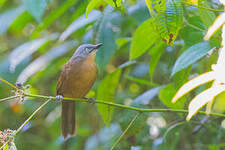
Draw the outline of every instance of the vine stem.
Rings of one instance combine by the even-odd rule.
[[[52,100],[50,96],[47,101],[46,101],[32,113],[26,121],[15,131],[14,136],[16,136],[27,123],[32,119],[35,114],[43,108],[46,104]],[[9,143],[9,140],[1,146],[0,149],[1,150]]]
[[[135,110],[133,111],[144,112],[171,112],[184,113],[188,113],[188,110],[182,109],[149,109],[141,108],[130,106],[125,105],[116,103],[109,102],[101,100],[95,100],[94,102],[96,103],[103,104],[120,108],[124,109]],[[56,97],[40,95],[35,95],[26,93],[23,95],[29,97],[42,98],[47,99],[56,100]],[[86,99],[78,98],[68,98],[64,97],[63,100],[68,100],[84,102],[89,103],[94,103],[91,101]],[[225,117],[225,114],[219,113],[213,113],[207,114],[206,112],[202,111],[198,111],[199,114],[215,116],[220,117]]]
[[[14,99],[20,96],[11,96],[9,97],[5,97],[7,98],[0,99],[0,103],[1,102],[9,100]]]
[[[137,114],[136,115],[131,121],[128,126],[121,135],[116,141],[113,145],[111,149],[109,150],[113,150],[116,146],[116,144],[117,146],[121,139],[122,139],[129,129],[140,115],[142,114],[140,112]]]
[[[181,2],[183,3],[187,5],[188,5],[200,8],[201,9],[203,9],[216,12],[224,12],[224,10],[218,10],[210,8],[209,8],[202,6],[193,4],[188,2],[182,1]]]

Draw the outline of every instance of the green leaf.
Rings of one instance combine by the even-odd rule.
[[[23,3],[27,11],[39,22],[41,22],[41,18],[49,2],[49,0],[23,0]]]
[[[182,26],[183,18],[183,8],[181,4],[180,0],[169,0],[166,2],[166,6],[163,2],[162,3],[158,3],[152,8],[156,8],[158,11],[154,17],[153,15],[154,21],[154,22],[158,31],[159,32],[162,39],[164,41],[169,45],[173,45],[173,43],[177,36],[179,31]],[[165,8],[166,7],[166,10]]]
[[[98,87],[97,92],[97,99],[106,101],[107,102],[113,102],[115,101],[114,97],[116,90],[117,85],[118,85],[122,69],[117,69],[117,70],[110,74],[109,74],[103,79]],[[103,120],[106,125],[109,125],[111,121],[113,113],[113,107],[107,106],[109,105],[98,104],[98,110],[100,114],[101,115]]]
[[[78,1],[76,0],[67,0],[67,1],[63,3],[61,7],[53,11],[44,19],[42,23],[38,25],[36,29],[34,30],[32,34],[31,39],[33,39],[37,38],[41,31],[42,31],[48,27],[49,26],[58,18],[66,11],[76,2]]]
[[[216,18],[216,17],[214,13],[214,12],[203,9],[198,9],[199,15],[203,23],[207,28],[211,26],[215,20]],[[209,8],[209,6],[207,1],[201,1],[200,0],[199,5],[204,7]]]
[[[137,58],[147,51],[159,38],[159,36],[157,32],[155,31],[153,23],[153,19],[151,18],[141,24],[137,29],[133,36],[133,39],[131,44],[130,57],[131,60]]]
[[[118,48],[120,48],[126,44],[130,41],[131,41],[131,38],[127,37],[123,38],[118,38],[116,41]]]
[[[102,0],[91,0],[88,5],[86,9],[86,18],[90,12],[97,6],[101,5],[101,4],[105,2]]]
[[[162,42],[158,42],[160,43],[157,43],[154,47],[150,49],[149,53],[151,56],[150,62],[149,65],[149,73],[152,81],[153,79],[153,77],[156,66],[159,60],[165,49],[166,45],[166,44]]]
[[[112,12],[114,8],[108,7],[106,8],[105,9],[102,18],[96,23],[99,23],[97,31],[97,35],[96,35],[98,44],[99,43],[103,43],[105,45],[101,47],[100,47],[98,51],[97,52],[96,58],[95,60],[98,66],[99,72],[100,74],[103,73],[103,70],[114,53],[116,49],[116,39],[118,36],[120,32],[120,31],[116,29],[120,29],[122,18],[121,19],[121,14],[117,12]]]
[[[183,84],[185,84],[188,80],[188,78],[191,72],[192,65],[191,67],[191,65],[185,69],[183,69],[179,71],[173,76],[174,82],[174,86],[177,91]]]
[[[166,87],[161,89],[159,93],[159,97],[160,99],[164,104],[165,105],[169,108],[178,109],[182,109],[184,106],[185,101],[183,100],[181,100],[176,103],[175,104],[171,102],[171,101],[173,97],[176,93],[177,92],[173,85],[174,84],[168,84]],[[182,99],[184,99],[183,97]]]
[[[6,33],[6,32],[11,24],[14,22],[17,17],[25,11],[25,9],[24,8],[20,6],[20,7],[12,9],[9,10],[4,12],[1,14],[0,15],[0,34],[2,34]]]
[[[17,18],[10,26],[9,30],[12,32],[22,32],[26,24],[34,20],[33,19],[33,18],[31,14],[30,14],[26,11],[24,12],[18,17]],[[29,34],[28,32],[27,34]]]
[[[187,49],[184,53],[182,53],[180,57],[176,60],[175,64],[172,70],[171,76],[172,76],[177,72],[185,68],[194,63],[200,59],[207,54],[207,52],[211,50],[211,48],[209,44],[207,43],[209,42],[203,42],[196,44]]]
[[[114,7],[120,7],[121,5],[122,0],[103,0],[105,1],[110,5]]]

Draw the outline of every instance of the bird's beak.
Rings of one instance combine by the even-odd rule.
[[[90,52],[90,53],[97,50],[99,48],[104,44],[100,43],[99,44],[93,45],[93,48]]]
[[[95,45],[95,49],[97,49],[103,45],[104,44],[100,43]]]

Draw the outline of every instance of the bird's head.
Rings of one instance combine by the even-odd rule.
[[[85,58],[96,53],[97,49],[103,45],[102,43],[94,45],[90,44],[83,44],[77,48],[77,49],[74,54],[74,57],[80,57]]]

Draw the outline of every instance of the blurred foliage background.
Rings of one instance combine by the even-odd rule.
[[[186,109],[189,100],[209,85],[201,86],[174,105],[170,101],[181,85],[198,74],[209,71],[211,64],[215,63],[217,58],[217,50],[220,46],[221,37],[219,31],[207,42],[203,41],[203,37],[209,27],[220,13],[216,10],[223,10],[223,6],[216,0],[201,0],[197,1],[187,0],[90,0],[0,0],[0,77],[14,84],[18,81],[31,86],[27,91],[34,94],[49,95],[55,96],[57,80],[62,67],[73,54],[78,45],[85,43],[103,43],[96,56],[96,61],[99,71],[98,78],[94,86],[87,96],[111,102],[145,108],[157,108]],[[77,103],[77,136],[65,141],[61,138],[60,120],[60,103],[52,102],[44,108],[24,127],[22,132],[16,136],[15,142],[18,150],[23,149],[45,149],[50,150],[65,149],[104,150],[110,149],[115,141],[126,128],[137,112],[130,110],[126,110],[94,104]],[[153,113],[143,113],[135,122],[117,146],[116,149],[131,150],[148,150],[201,149],[218,150],[225,147],[224,139],[225,123],[221,118],[211,117],[207,118],[201,115],[197,115],[189,122],[185,122],[185,114],[157,112]],[[19,104],[15,101],[11,101],[0,104],[0,130],[9,129],[17,129],[23,122],[44,101],[34,99],[28,100],[23,104]],[[212,109],[216,112],[223,113],[225,109],[224,94],[219,94]],[[14,94],[12,88],[0,81],[0,99]]]

